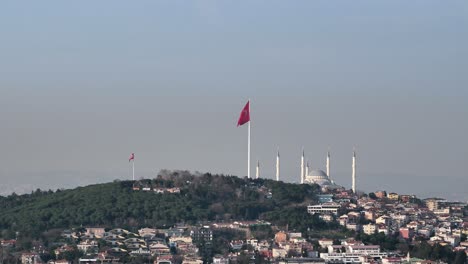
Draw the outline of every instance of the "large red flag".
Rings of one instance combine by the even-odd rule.
[[[129,158],[129,162],[132,160],[134,160],[134,153],[131,153],[130,157]]]
[[[246,123],[250,121],[250,109],[249,105],[250,101],[248,101],[246,105],[244,107],[240,114],[238,121],[237,126],[241,126]]]

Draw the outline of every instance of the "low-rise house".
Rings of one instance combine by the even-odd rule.
[[[356,223],[348,223],[346,227],[347,229],[356,231],[357,232],[361,231],[362,227],[360,224]]]
[[[348,222],[348,217],[349,219],[348,215],[345,214],[345,215],[340,216],[339,220],[339,224],[342,226],[346,227]]]
[[[327,252],[330,253],[341,253],[346,252],[346,247],[343,245],[329,245],[327,248]]]
[[[235,240],[237,241],[231,241],[230,244],[230,248],[234,251],[240,251],[244,245],[245,244],[244,241],[240,240]]]
[[[174,243],[183,242],[188,243],[192,243],[192,237],[188,236],[182,236],[178,237],[171,237],[169,238],[169,242]]]
[[[304,246],[300,243],[295,243],[289,242],[289,244],[288,242],[284,248],[288,251],[286,252],[290,253],[292,252],[295,254],[293,255],[301,256],[303,247]]]
[[[269,250],[271,246],[271,243],[269,241],[265,240],[260,240],[262,241],[259,241],[255,249],[259,251],[262,251]]]
[[[389,233],[389,227],[385,225],[381,224],[382,225],[378,225],[377,229],[377,233],[384,233],[386,235],[390,234]]]
[[[105,232],[105,228],[97,227],[87,227],[86,230],[85,235],[89,235],[87,236],[93,235],[99,238],[103,237]]]
[[[59,247],[54,250],[54,252],[57,257],[61,254],[66,253],[64,252],[74,251],[74,248],[73,247],[66,244],[64,245]]]
[[[79,263],[82,264],[86,264],[97,263],[99,262],[99,258],[98,260],[97,256],[89,255],[85,256],[84,256],[80,258],[79,259]]]
[[[374,222],[376,218],[376,215],[374,210],[368,210],[364,211],[364,218],[367,220]]]
[[[1,240],[1,246],[5,248],[10,247],[14,247],[16,244],[16,240],[14,239],[10,239],[12,240]]]
[[[103,237],[104,240],[123,240],[126,238],[122,236],[121,235],[113,234],[109,232],[106,232]]]
[[[417,232],[421,226],[417,221],[412,221],[410,222],[405,226],[412,229],[417,233]]]
[[[175,188],[171,188],[165,189],[168,191],[166,192],[173,193],[180,193],[180,188],[174,187]]]
[[[142,237],[149,236],[153,236],[157,234],[157,229],[151,228],[143,228],[138,230],[138,234]]]
[[[79,250],[85,253],[96,251],[98,249],[98,245],[97,241],[93,240],[87,240],[80,242],[77,246],[78,250]]]
[[[330,214],[321,214],[320,213],[319,218],[322,220],[326,222],[333,222],[334,220],[334,216]]]
[[[246,242],[247,244],[253,246],[255,249],[258,245],[258,240],[256,239],[248,239]]]
[[[429,238],[433,232],[432,229],[433,228],[427,227],[422,227],[424,228],[420,228],[417,232],[418,234],[423,236]]]
[[[199,249],[197,246],[191,243],[183,244],[184,245],[179,244],[177,250],[178,248],[178,252],[184,255],[189,256],[194,256],[198,255]]]
[[[154,188],[153,190],[155,193],[162,194],[165,192],[165,188]]]
[[[274,247],[272,250],[272,254],[273,258],[284,258],[287,256],[287,252],[288,253],[286,249],[282,248]]]
[[[149,249],[153,255],[165,255],[170,254],[170,249],[166,244],[160,243],[154,243],[149,245]]]
[[[130,255],[137,256],[149,256],[151,255],[151,251],[147,249],[139,248],[140,249],[132,250],[130,253]]]
[[[323,238],[318,240],[318,244],[323,248],[327,248],[329,246],[333,245],[333,239]]]
[[[460,236],[452,235],[448,235],[444,236],[444,241],[448,242],[453,247],[455,247],[459,245],[460,241]]]
[[[28,253],[22,253],[21,256],[21,263],[24,264],[34,264],[43,263],[43,262],[38,253],[30,252],[26,252]]]
[[[294,237],[290,239],[290,242],[297,243],[306,243],[307,241],[305,238],[301,237]]]
[[[203,264],[203,261],[201,259],[197,258],[184,258],[183,262],[181,263],[184,264]]]
[[[386,197],[387,196],[386,191],[378,191],[374,193],[376,197],[381,199]]]
[[[363,232],[368,235],[371,235],[376,233],[377,229],[376,225],[374,224],[368,223],[370,224],[364,225],[363,226]]]
[[[116,228],[111,230],[110,229],[109,233],[117,235],[126,234],[130,233],[128,232],[130,231],[120,228]],[[104,235],[106,235],[105,233]]]
[[[119,261],[119,257],[112,254],[106,251],[102,251],[104,252],[99,252],[97,257],[101,264],[102,263],[114,263]]]
[[[271,250],[267,248],[264,248],[258,251],[260,256],[262,256],[264,258],[269,259],[273,258],[273,255],[272,250]]]
[[[280,231],[275,234],[275,242],[278,243],[286,242],[288,238],[286,233],[282,231]]]
[[[62,260],[50,260],[46,263],[49,264],[72,264],[72,262],[64,259],[60,259]]]
[[[399,234],[401,238],[406,239],[412,239],[414,235],[414,233],[413,229],[406,227],[403,227],[399,228]]]
[[[399,195],[396,193],[392,192],[391,194],[390,192],[387,196],[388,199],[393,200],[397,200],[399,199]]]
[[[229,258],[226,258],[222,256],[218,255],[217,255],[213,257],[213,264],[229,264]]]

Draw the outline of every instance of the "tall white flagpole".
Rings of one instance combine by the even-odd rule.
[[[134,182],[135,180],[135,162],[133,157],[132,162],[132,178]]]
[[[247,175],[249,179],[250,177],[250,146],[251,128],[251,122],[250,118],[251,108],[251,103],[249,98],[249,114],[248,131],[248,171]]]

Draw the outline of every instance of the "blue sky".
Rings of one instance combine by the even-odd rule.
[[[466,166],[468,162],[467,119],[468,109],[468,3],[464,1],[231,1],[82,1],[78,2],[42,1],[24,5],[16,1],[6,1],[0,9],[0,32],[2,39],[0,53],[0,121],[2,125],[0,171],[4,192],[39,187],[67,187],[129,177],[129,167],[126,159],[130,152],[136,152],[138,176],[151,177],[160,169],[186,169],[238,175],[245,175],[246,128],[235,128],[236,117],[248,98],[252,98],[252,158],[261,160],[264,177],[273,177],[275,151],[279,145],[282,155],[282,174],[285,180],[298,182],[300,153],[303,145],[313,166],[324,169],[325,154],[329,146],[332,152],[332,171],[338,183],[349,187],[352,146],[356,146],[358,153],[358,187],[364,191],[385,190],[468,200]]]

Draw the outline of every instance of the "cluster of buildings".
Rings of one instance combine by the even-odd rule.
[[[410,244],[416,241],[425,241],[432,245],[450,246],[455,251],[464,251],[468,254],[468,241],[464,241],[468,234],[468,222],[465,218],[468,214],[468,207],[466,203],[452,202],[435,198],[427,199],[422,201],[411,195],[400,195],[396,193],[387,193],[383,191],[376,192],[369,195],[360,197],[349,191],[337,190],[328,194],[319,195],[319,203],[307,207],[308,212],[313,215],[318,214],[321,219],[329,222],[336,221],[342,226],[357,233],[363,233],[369,235],[380,233],[390,236],[396,236]],[[357,251],[345,243],[346,249],[344,253],[341,246],[328,247],[328,253],[319,256],[331,262],[356,263],[358,255],[353,255]],[[359,252],[381,258],[386,255],[379,252],[376,246],[366,246]]]
[[[136,234],[121,228],[109,230],[99,227],[90,227],[79,231],[65,230],[62,234],[63,240],[54,251],[54,253],[58,260],[51,260],[46,263],[72,263],[64,259],[67,252],[80,251],[83,256],[79,259],[79,263],[122,263],[122,259],[126,257],[138,257],[149,260],[155,259],[155,263],[163,263],[168,264],[172,262],[175,253],[183,259],[183,263],[198,264],[204,263],[199,256],[199,249],[195,243],[202,238],[212,242],[212,231],[207,227],[189,227],[181,225],[175,227],[167,229],[141,228]],[[37,263],[44,263],[39,256],[45,252],[45,249],[23,253],[21,257],[22,263],[28,264]]]
[[[155,187],[143,185],[134,185],[132,188],[133,191],[138,191],[153,192],[162,194],[167,193],[180,193],[180,188],[176,187],[167,188],[161,187]]]

